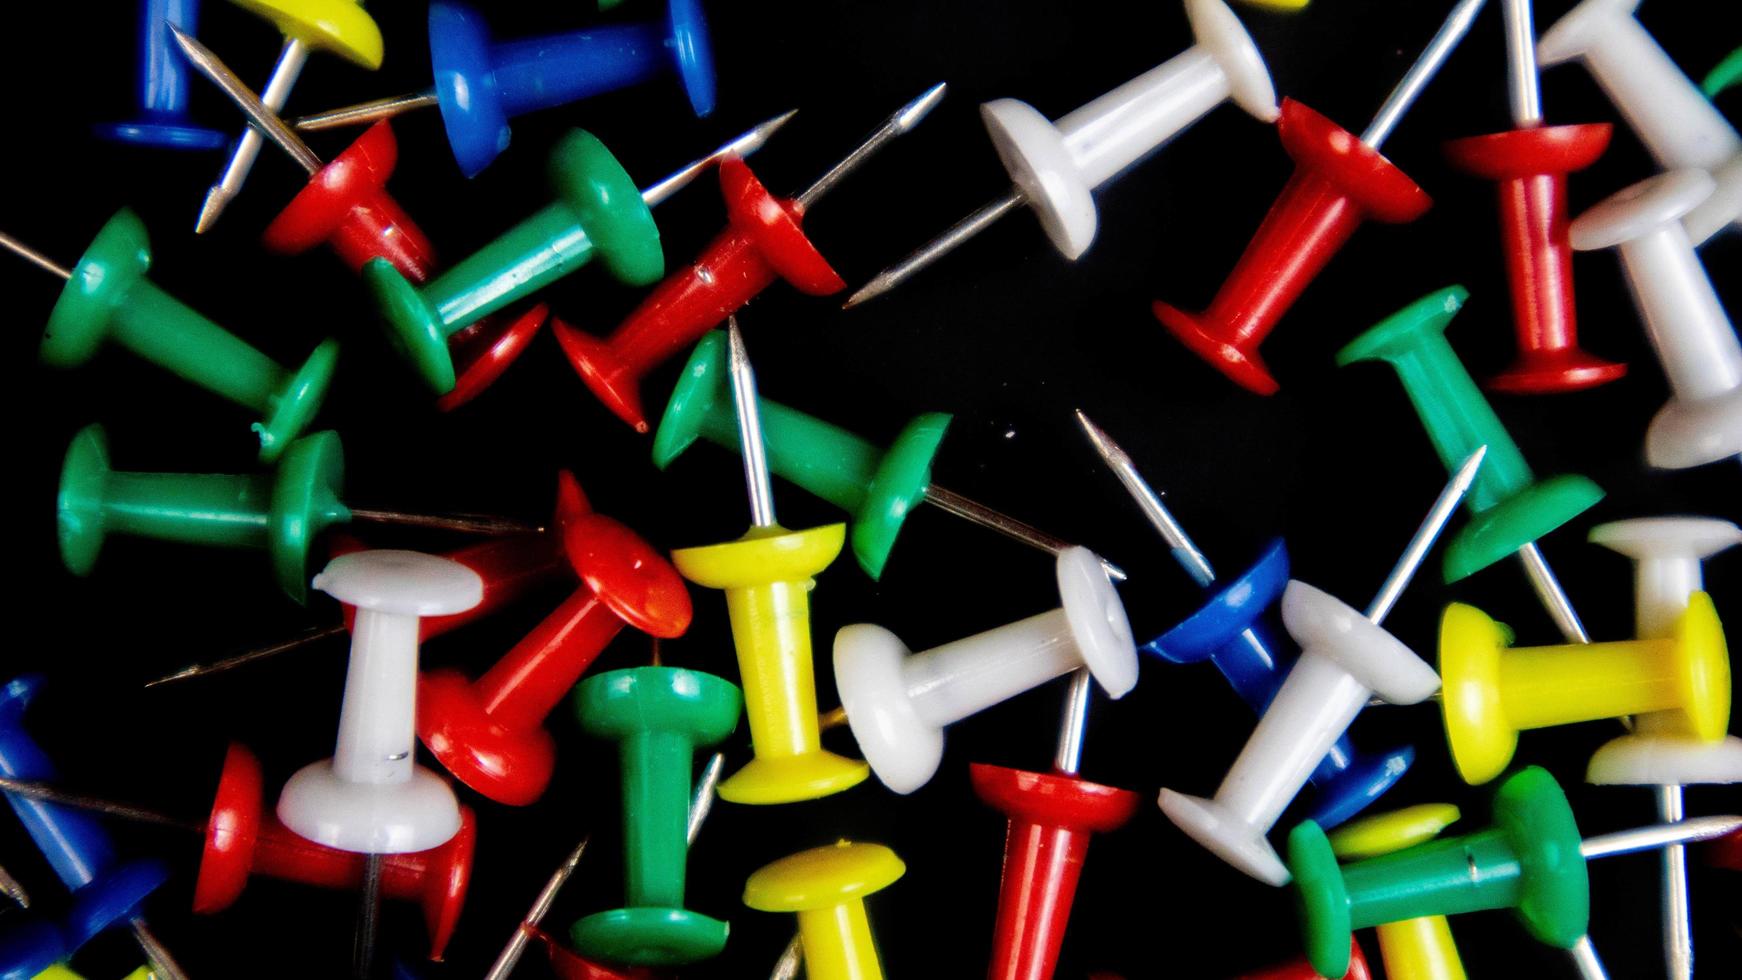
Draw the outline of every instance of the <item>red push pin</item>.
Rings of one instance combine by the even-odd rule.
[[[1531,0],[1504,0],[1502,7],[1506,32],[1511,113],[1515,128],[1510,131],[1449,141],[1444,150],[1452,164],[1470,174],[1498,182],[1501,234],[1519,353],[1512,366],[1487,382],[1493,390],[1523,395],[1576,391],[1613,381],[1626,373],[1626,365],[1597,358],[1578,347],[1566,194],[1567,175],[1595,163],[1609,144],[1612,128],[1608,123],[1545,127],[1542,123]]]
[[[613,519],[591,512],[582,498],[580,514],[562,528],[563,551],[582,587],[555,609],[475,683],[453,668],[425,672],[418,681],[417,732],[423,743],[454,776],[479,793],[506,805],[525,805],[535,802],[547,787],[555,767],[555,744],[542,722],[625,625],[661,639],[679,636],[689,627],[692,611],[687,587],[673,566],[638,534]]]
[[[941,82],[896,112],[883,125],[796,198],[784,199],[773,196],[741,159],[728,158],[720,164],[720,179],[728,215],[728,226],[687,269],[664,280],[609,337],[601,340],[554,319],[551,327],[568,358],[589,388],[612,412],[644,434],[649,428],[639,397],[639,382],[650,369],[689,347],[780,277],[808,295],[827,295],[845,288],[845,283],[805,234],[801,223],[809,208],[849,173],[891,141],[911,130],[941,101],[947,87]]]
[[[565,470],[558,472],[556,502],[548,533],[503,536],[441,553],[442,557],[458,562],[478,574],[484,586],[479,605],[459,613],[419,618],[419,644],[494,614],[554,581],[571,577],[561,546],[564,529],[590,511],[573,473]],[[150,681],[143,685],[148,688],[224,672],[346,634],[351,628],[355,613],[354,607],[344,604],[341,623],[311,629],[286,640],[268,644],[212,663],[190,665]],[[368,546],[358,539],[341,533],[331,533],[328,550],[331,557],[363,550]]]
[[[1191,350],[1242,387],[1260,394],[1273,394],[1279,386],[1259,356],[1258,347],[1307,286],[1367,219],[1400,224],[1418,219],[1433,203],[1426,193],[1377,150],[1466,33],[1485,0],[1460,0],[1424,51],[1394,89],[1359,139],[1302,103],[1283,99],[1277,134],[1296,165],[1293,174],[1209,307],[1196,315],[1157,300],[1152,306],[1156,318]]]
[[[233,101],[253,127],[298,163],[309,176],[309,183],[262,233],[266,249],[282,254],[299,254],[325,244],[354,272],[375,257],[383,258],[411,283],[422,285],[432,277],[438,267],[434,247],[425,234],[385,188],[397,162],[397,142],[386,120],[371,127],[330,163],[324,163],[223,61],[196,39],[171,25],[172,37],[190,62]],[[450,338],[450,346],[459,347],[455,387],[438,398],[438,407],[445,412],[469,402],[500,377],[529,344],[547,319],[548,307],[541,303],[512,316],[485,318]]]
[[[229,744],[209,815],[203,825],[140,807],[74,793],[44,783],[0,778],[0,788],[8,793],[138,821],[199,832],[204,839],[193,899],[193,912],[210,915],[228,908],[239,898],[250,877],[256,875],[338,890],[357,890],[363,882],[365,855],[322,846],[292,833],[265,807],[262,771],[257,757],[241,743]],[[469,808],[461,808],[461,830],[445,844],[427,851],[385,855],[382,862],[382,893],[389,898],[416,902],[423,912],[431,944],[428,958],[441,961],[463,907],[470,883],[476,837],[476,820]]]
[[[1071,678],[1053,773],[1036,773],[982,764],[970,765],[970,780],[981,799],[1009,816],[1002,877],[991,961],[988,980],[1049,980],[1053,977],[1091,835],[1115,830],[1131,819],[1139,802],[1136,793],[1086,781],[1077,777],[1092,687],[1088,669],[1079,669]]]

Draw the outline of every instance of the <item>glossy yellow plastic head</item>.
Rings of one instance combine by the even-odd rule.
[[[753,529],[737,542],[674,551],[672,561],[682,575],[700,585],[725,591],[736,646],[755,759],[719,785],[720,798],[742,804],[779,804],[819,798],[848,789],[869,777],[869,765],[825,751],[820,744],[808,600],[814,576],[834,561],[845,543],[845,524],[835,524],[794,532],[778,526]]]
[[[370,70],[379,68],[384,58],[384,42],[378,25],[357,0],[230,0],[236,5],[270,21],[288,38],[298,40],[311,47],[327,51]]]
[[[1726,638],[1713,601],[1707,592],[1692,594],[1687,609],[1677,621],[1672,637],[1675,647],[1675,675],[1681,690],[1681,720],[1687,726],[1678,732],[1709,742],[1720,740],[1727,734],[1732,700],[1732,678]]]
[[[746,881],[744,904],[760,911],[797,912],[807,975],[812,980],[881,980],[883,975],[862,899],[888,886],[905,874],[905,865],[888,846],[845,841],[795,854],[762,867]]]
[[[1489,781],[1502,772],[1515,753],[1519,731],[1505,718],[1500,691],[1500,658],[1512,639],[1510,630],[1473,606],[1453,602],[1443,613],[1439,644],[1444,724],[1454,762],[1465,781],[1474,785]]]
[[[1304,9],[1311,0],[1242,0],[1246,5],[1275,10],[1294,11]]]
[[[1387,977],[1391,980],[1468,980],[1446,916],[1433,915],[1379,925],[1376,930]],[[1429,803],[1351,821],[1328,835],[1334,853],[1342,860],[1364,860],[1427,843],[1460,818],[1460,810],[1452,804]]]
[[[1452,804],[1428,803],[1354,820],[1327,834],[1335,856],[1345,861],[1375,857],[1414,846],[1432,839],[1461,817],[1459,808]]]

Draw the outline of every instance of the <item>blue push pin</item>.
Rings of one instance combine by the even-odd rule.
[[[643,83],[675,69],[697,117],[708,116],[715,106],[715,72],[707,25],[698,0],[668,0],[665,22],[599,26],[581,31],[496,43],[478,11],[454,0],[436,0],[430,4],[428,20],[433,84],[431,89],[299,118],[294,127],[308,131],[364,124],[427,106],[439,106],[454,156],[467,177],[476,176],[510,145],[510,118]]]
[[[140,908],[143,900],[170,878],[168,866],[154,860],[120,861],[105,830],[91,815],[59,805],[8,793],[6,799],[59,878],[72,894],[72,905],[61,928],[65,950],[74,951],[97,934],[118,923],[126,922],[147,959],[162,980],[185,980],[184,972],[147,926]],[[44,682],[40,675],[26,674],[0,687],[0,774],[13,779],[55,781],[54,766],[23,725],[25,710]]]
[[[27,980],[70,958],[73,952],[67,945],[60,926],[52,920],[35,912],[9,913],[5,918],[7,926],[0,930],[0,980]],[[28,907],[22,894],[13,894],[22,907]]]
[[[134,121],[98,124],[94,132],[102,138],[139,145],[178,150],[216,150],[228,141],[226,133],[194,124],[189,115],[189,67],[172,41],[169,29],[171,24],[192,35],[197,32],[199,0],[141,0],[138,30],[140,57],[135,80],[140,113]]]
[[[1176,664],[1212,662],[1251,709],[1261,717],[1282,684],[1293,662],[1281,662],[1266,614],[1275,607],[1289,579],[1289,561],[1284,541],[1277,539],[1267,546],[1252,566],[1212,594],[1192,616],[1140,648],[1145,652]],[[1346,733],[1336,741],[1310,778],[1317,790],[1310,817],[1322,827],[1331,827],[1350,819],[1388,791],[1414,763],[1415,749],[1407,744],[1374,757],[1357,752]],[[1174,557],[1206,591],[1216,580],[1211,566],[1152,489],[1142,480],[1129,456],[1079,409],[1076,416],[1100,455],[1119,477],[1173,549]]]

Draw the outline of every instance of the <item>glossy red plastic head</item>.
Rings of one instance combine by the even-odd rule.
[[[543,726],[544,719],[626,624],[656,637],[674,637],[686,631],[693,613],[686,585],[668,561],[639,535],[611,518],[588,511],[570,513],[558,527],[570,567],[583,584],[474,683],[456,670],[428,671],[419,679],[418,735],[448,770],[476,791],[507,805],[528,805],[542,796],[555,769],[555,743]],[[568,479],[576,496],[580,488]]]
[[[550,964],[559,980],[654,980],[656,974],[649,970],[638,968],[608,967],[584,958],[547,932],[535,927],[530,930],[534,939],[545,946]]]
[[[687,349],[779,277],[809,295],[827,295],[845,288],[845,282],[803,233],[801,212],[794,201],[774,197],[740,158],[729,158],[720,164],[720,183],[728,214],[728,228],[712,241],[694,263],[662,282],[609,338],[600,340],[556,319],[551,326],[568,359],[592,392],[614,413],[643,433],[649,430],[637,388],[649,369]]]
[[[1234,980],[1325,980],[1303,955],[1292,960],[1266,968],[1238,975]],[[1351,939],[1350,966],[1341,980],[1372,980],[1372,975],[1359,943]]]
[[[264,231],[262,241],[267,250],[287,254],[301,253],[322,244],[330,245],[343,262],[357,272],[371,258],[382,257],[410,281],[421,284],[433,274],[436,258],[431,242],[385,189],[397,161],[397,143],[388,121],[375,123],[337,157],[313,175],[308,184]]]
[[[1488,381],[1488,388],[1502,392],[1533,394],[1581,390],[1618,379],[1626,373],[1626,366],[1597,358],[1579,348],[1566,195],[1567,174],[1592,165],[1605,151],[1613,131],[1608,123],[1522,129],[1450,141],[1444,148],[1449,161],[1462,171],[1497,182],[1501,232],[1519,352],[1513,366]]]
[[[461,828],[447,843],[427,851],[388,856],[383,865],[383,893],[389,897],[417,901],[423,913],[430,944],[429,960],[441,960],[454,933],[468,893],[474,862],[478,823],[473,809],[461,805]]]
[[[548,318],[549,306],[541,303],[512,316],[498,315],[486,317],[449,337],[449,346],[457,372],[454,387],[436,400],[438,410],[448,412],[468,403],[493,384],[528,347]]]
[[[1193,352],[1245,389],[1261,394],[1273,394],[1279,386],[1258,354],[1258,347],[1304,290],[1365,220],[1393,223],[1414,221],[1432,205],[1428,195],[1388,159],[1330,120],[1299,102],[1284,98],[1277,133],[1297,167],[1209,307],[1195,315],[1158,300],[1152,313]]]
[[[1091,835],[1120,827],[1134,815],[1140,799],[1135,793],[1086,781],[1071,775],[1030,772],[976,763],[969,768],[972,785],[982,799],[1009,817],[998,910],[988,980],[1049,980],[1054,974]]]
[[[1735,871],[1742,871],[1742,830],[1738,830],[1708,844],[1704,849],[1707,862],[1714,866]]]
[[[196,878],[193,911],[200,914],[214,913],[230,906],[240,896],[253,869],[255,848],[260,834],[264,791],[262,771],[257,758],[243,744],[232,742],[228,747],[207,823],[203,852]]]

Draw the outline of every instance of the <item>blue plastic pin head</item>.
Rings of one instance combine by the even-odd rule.
[[[191,68],[172,40],[169,29],[171,24],[190,34],[196,34],[200,2],[196,0],[140,0],[138,28],[139,56],[136,80],[138,115],[131,121],[107,123],[94,127],[97,135],[105,139],[165,149],[190,150],[216,150],[229,141],[226,133],[194,124],[189,112],[189,76]]]

